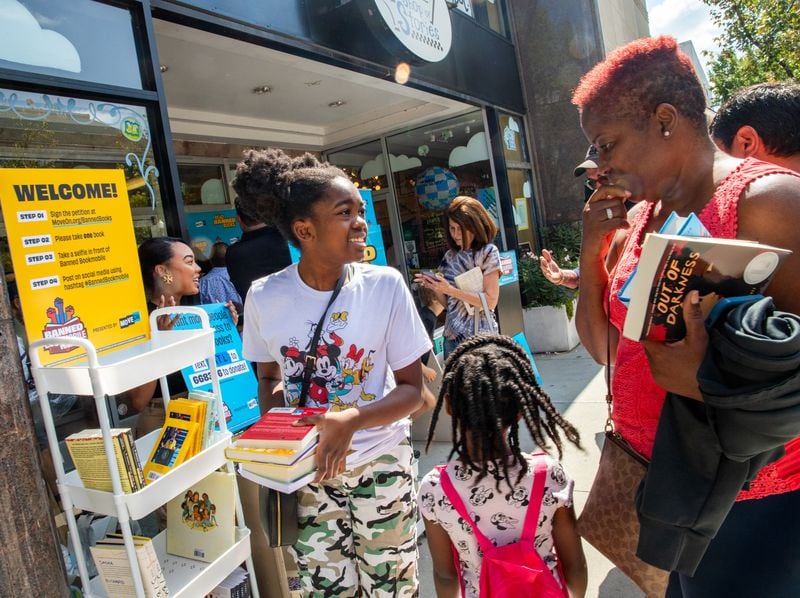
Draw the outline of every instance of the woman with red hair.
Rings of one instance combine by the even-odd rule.
[[[596,190],[584,208],[577,326],[582,341],[597,362],[613,365],[614,427],[638,453],[651,458],[665,399],[688,402],[703,409],[709,408],[696,376],[710,346],[694,290],[684,304],[688,329],[686,338],[676,343],[635,342],[620,336],[627,309],[616,296],[638,262],[645,233],[658,231],[673,210],[682,216],[695,212],[714,237],[750,239],[794,251],[768,289],[777,309],[800,314],[800,236],[796,235],[800,214],[800,179],[797,173],[752,159],[736,160],[717,150],[707,134],[704,94],[690,61],[670,36],[637,40],[613,52],[584,76],[573,95],[587,139],[598,149],[599,174],[609,182]],[[694,564],[658,565],[673,570],[667,597],[796,596],[800,585],[800,443],[795,439],[786,444],[784,456],[758,470],[748,486],[736,495],[741,485],[733,486],[728,511],[716,512],[718,529],[698,529],[694,522],[684,523],[694,505],[672,504],[675,520],[659,522],[664,528],[673,527],[676,555],[689,546]],[[696,441],[688,457],[705,456],[708,446]],[[673,486],[678,496],[682,464],[677,458]],[[641,494],[638,500],[642,522],[639,550],[641,556],[645,531]],[[625,199],[639,202],[626,216]],[[656,552],[673,549],[666,541],[655,548]],[[708,497],[691,496],[700,504],[708,505]],[[654,457],[648,478],[657,464]]]

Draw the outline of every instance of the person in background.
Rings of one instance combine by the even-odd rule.
[[[573,172],[575,177],[579,177],[585,174],[586,178],[584,184],[584,201],[588,201],[595,190],[598,178],[597,155],[597,150],[594,145],[590,145],[587,150],[584,161],[576,166]]]
[[[236,215],[243,232],[241,239],[229,247],[225,258],[229,277],[240,297],[245,298],[252,282],[255,280],[281,270],[291,263],[288,244],[274,225],[268,225],[262,222],[250,206],[244,203],[237,197],[234,201]],[[242,191],[234,181],[234,187],[241,196]]]
[[[319,321],[323,318],[306,406],[326,408],[327,412],[299,420],[316,426],[320,434],[316,450],[317,474],[312,482],[298,490],[298,540],[290,550],[297,562],[304,596],[388,596],[405,597],[418,596],[415,492],[408,416],[421,406],[422,375],[419,359],[431,346],[404,280],[398,270],[361,263],[367,247],[366,209],[359,193],[343,171],[308,154],[294,159],[277,149],[248,151],[237,168],[235,187],[242,202],[251,206],[263,221],[274,222],[286,240],[300,249],[300,262],[252,283],[246,299],[243,357],[257,364],[260,409],[299,405],[303,384],[297,382]],[[263,550],[260,528],[251,534],[256,561],[270,558]],[[259,519],[244,485],[245,518],[250,528],[249,515]],[[335,288],[341,281],[340,292],[329,306]]]
[[[800,172],[800,84],[793,82],[758,83],[736,91],[718,109],[710,125],[710,133],[716,145],[725,152],[737,158],[751,157]]]
[[[242,299],[230,279],[226,266],[226,253],[229,245],[221,241],[217,241],[212,246],[209,259],[212,267],[210,271],[200,279],[200,302],[204,304],[213,303],[226,303],[231,302],[241,309]]]
[[[412,287],[417,296],[417,310],[424,327],[432,344],[437,321],[444,308],[436,299],[435,293],[430,289],[422,287],[415,283]],[[421,356],[421,364],[424,383],[422,393],[423,405],[410,415],[412,422],[425,413],[432,409],[436,400],[428,385],[434,382],[437,376],[437,371],[428,365],[431,359],[436,359],[432,350]]]
[[[448,249],[441,261],[438,274],[434,277],[421,273],[415,274],[415,282],[434,291],[438,302],[446,306],[444,337],[444,357],[448,357],[458,344],[475,333],[474,317],[467,309],[467,304],[476,309],[483,307],[478,293],[465,291],[456,287],[454,281],[457,276],[477,267],[483,272],[483,288],[490,313],[481,315],[479,333],[496,331],[496,321],[494,313],[499,297],[500,258],[498,248],[492,243],[497,233],[497,228],[491,215],[477,199],[465,196],[458,196],[452,200],[446,211],[447,225],[446,238]]]
[[[200,266],[196,263],[194,250],[181,239],[170,237],[155,237],[143,241],[138,248],[140,267],[147,300],[148,313],[158,308],[198,304],[200,289]],[[165,410],[156,379],[145,384],[130,390],[125,394],[133,409],[140,413],[136,431],[138,437],[163,425]],[[167,376],[170,391],[173,396],[187,391],[183,377],[179,371]],[[156,322],[159,330],[172,330],[181,313],[177,309],[174,314],[164,314],[159,316]],[[238,319],[238,311],[233,302],[228,301],[227,306],[235,323]]]
[[[559,584],[565,582],[572,598],[584,597],[587,585],[587,568],[573,508],[573,483],[557,460],[549,456],[525,453],[520,448],[519,424],[522,420],[539,448],[544,450],[551,441],[561,458],[562,436],[580,448],[579,432],[560,415],[537,383],[527,355],[512,338],[496,335],[480,335],[466,340],[455,349],[445,367],[442,386],[432,418],[428,438],[429,446],[442,407],[452,416],[455,434],[445,471],[481,532],[498,547],[519,541],[527,508],[540,508],[534,546]],[[478,598],[482,555],[472,529],[463,521],[442,489],[439,468],[424,475],[417,498],[433,562],[436,593],[439,598],[455,598],[462,595],[458,578],[463,580],[465,598]],[[541,505],[529,504],[537,458],[546,462],[546,478]],[[453,561],[457,553],[460,576]]]
[[[685,339],[673,343],[637,342],[621,336],[627,309],[617,295],[636,267],[646,233],[658,231],[672,211],[683,217],[695,212],[713,237],[751,239],[794,251],[768,287],[777,310],[800,313],[800,239],[796,231],[800,216],[800,176],[791,170],[749,158],[741,162],[719,151],[709,138],[705,113],[706,99],[691,62],[670,36],[637,40],[617,49],[584,76],[573,94],[586,138],[598,148],[598,172],[609,181],[597,190],[584,207],[581,257],[581,295],[575,318],[581,341],[596,361],[613,365],[613,416],[615,429],[639,454],[651,458],[658,428],[671,422],[659,422],[668,392],[679,401],[705,401],[696,377],[710,341],[700,318],[691,318],[697,311],[697,293],[689,293],[682,309],[690,330]],[[697,522],[702,525],[721,525],[707,546],[694,534],[691,545],[702,558],[692,576],[674,572],[671,576],[667,597],[795,596],[800,583],[800,445],[796,438],[785,445],[785,456],[761,468],[729,509],[715,514],[719,519]],[[689,500],[671,506],[673,519],[663,522],[663,527],[696,520]],[[679,541],[670,536],[661,542],[643,547],[671,554],[689,541],[689,532]],[[699,459],[712,449],[699,442],[692,447]],[[700,505],[712,499],[704,495],[695,497]],[[640,201],[628,212],[625,200]],[[677,462],[673,468],[678,476],[682,466]]]

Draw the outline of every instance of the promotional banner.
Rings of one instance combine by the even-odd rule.
[[[197,306],[208,312],[210,323],[214,328],[215,356],[227,428],[234,433],[254,423],[260,416],[256,378],[250,363],[242,358],[242,341],[227,307],[220,303]],[[200,390],[212,392],[211,377],[208,360],[203,360],[181,370],[188,390]],[[200,328],[200,318],[193,314],[181,314],[174,327],[175,330]]]
[[[515,251],[508,251],[504,252],[500,252],[501,274],[499,281],[500,286],[506,285],[518,281],[519,277],[517,259]]]
[[[149,339],[149,324],[124,173],[118,169],[26,169],[2,168],[0,172],[0,200],[29,342],[54,337],[80,337],[89,339],[100,354]],[[69,361],[81,354],[75,346],[67,342],[39,351],[44,365]]]
[[[236,218],[236,213],[234,209],[223,209],[210,211],[188,213],[185,215],[189,234],[191,239],[191,246],[199,251],[206,258],[210,257],[211,248],[215,242],[221,241],[230,246],[241,238],[242,232]]]
[[[365,204],[365,218],[368,227],[367,238],[367,245],[363,262],[375,265],[387,266],[387,263],[381,228],[377,221],[372,200],[372,194],[370,190],[359,189],[359,192]],[[300,258],[300,250],[289,243],[290,256],[293,263],[297,263]]]

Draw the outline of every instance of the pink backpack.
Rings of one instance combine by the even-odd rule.
[[[455,489],[443,465],[438,467],[442,490],[463,520],[470,525],[483,553],[480,576],[480,598],[503,598],[507,597],[520,598],[563,598],[568,595],[562,575],[562,587],[558,582],[537,551],[535,545],[535,535],[543,496],[545,479],[547,474],[547,465],[543,455],[536,455],[534,466],[534,480],[520,540],[515,543],[496,547],[479,529],[469,516],[466,506]],[[460,577],[460,564],[457,552],[453,549],[455,564]],[[462,580],[462,596],[464,589]]]

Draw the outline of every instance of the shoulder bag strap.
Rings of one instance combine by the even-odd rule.
[[[492,333],[497,333],[498,331],[497,325],[493,318],[490,310],[488,306],[487,296],[486,296],[485,292],[480,292],[479,295],[481,301],[483,312],[485,315],[489,324]],[[478,332],[478,327],[477,323],[479,320],[479,313],[476,309],[476,335]]]
[[[454,487],[446,471],[444,465],[440,470],[440,481],[442,489],[444,493],[462,519],[470,525],[481,549],[485,553],[495,546],[478,528],[476,524],[470,517],[463,501]]]
[[[538,453],[534,455],[534,479],[529,497],[529,503],[526,514],[521,536],[521,540],[534,542],[543,498],[545,482],[547,475],[547,465],[544,454]]]
[[[311,379],[315,367],[317,347],[321,333],[328,311],[338,296],[345,281],[351,271],[351,265],[347,264],[338,280],[330,298],[315,329],[311,344],[305,358],[305,362],[301,390],[298,403],[301,408],[305,406]]]

